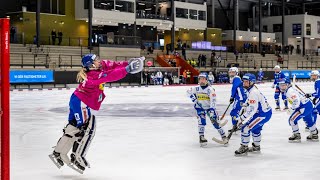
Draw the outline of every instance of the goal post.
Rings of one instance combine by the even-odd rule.
[[[0,124],[1,138],[1,152],[0,150],[1,156],[1,180],[10,180],[10,136],[9,107],[10,102],[9,101],[10,83],[9,83],[10,53],[10,40],[9,23],[10,19],[6,18],[2,19],[0,17],[0,52],[1,50],[0,57],[0,92],[1,96],[0,97],[1,101],[0,110],[1,126]]]

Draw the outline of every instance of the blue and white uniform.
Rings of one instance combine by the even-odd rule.
[[[242,107],[241,108],[241,104],[246,102],[247,98],[247,93],[245,89],[243,88],[243,84],[240,77],[239,76],[235,76],[231,81],[232,81],[231,98],[234,98],[235,100],[232,109],[230,113],[230,115],[232,118],[232,123],[233,125],[237,124],[237,120],[235,120],[239,117],[239,113]]]
[[[280,107],[280,103],[279,98],[281,92],[282,100],[284,101],[285,107],[288,107],[287,98],[285,93],[280,91],[279,85],[279,81],[281,81],[285,79],[286,77],[284,73],[280,71],[279,73],[275,73],[274,76],[274,82],[273,86],[277,87],[276,88],[275,91],[274,98],[276,102],[276,106],[279,107]]]
[[[316,134],[316,128],[314,119],[313,114],[313,106],[312,102],[301,93],[291,86],[290,85],[286,91],[287,98],[290,105],[291,105],[291,109],[292,113],[290,116],[289,120],[289,124],[292,128],[293,133],[295,134],[299,133],[298,121],[303,118],[303,119],[310,131],[312,133]]]
[[[243,145],[247,145],[250,141],[250,134],[252,134],[253,141],[256,146],[260,146],[261,136],[261,131],[264,124],[269,121],[272,115],[272,110],[264,95],[255,87],[253,86],[248,89],[248,98],[246,102],[247,107],[245,107],[245,110],[243,114],[239,118],[243,121],[243,125],[241,129],[241,144]]]
[[[264,76],[264,72],[260,69],[257,76],[258,82],[258,83],[262,82]]]
[[[216,120],[218,119],[218,115],[216,111],[216,94],[214,88],[210,86],[206,85],[207,86],[199,86],[193,87],[186,92],[194,104],[194,107],[197,113],[199,136],[204,135],[206,122],[206,114],[209,114],[210,118],[210,119],[214,119]],[[221,136],[221,137],[225,137],[225,133],[223,129],[216,123],[212,122],[213,126],[217,129]]]
[[[313,101],[317,103],[314,104],[314,120],[316,124],[317,116],[319,113],[320,115],[320,100],[319,102],[320,94],[320,79],[317,79],[315,82],[314,86],[315,92],[313,93],[312,94],[313,97],[317,99]]]

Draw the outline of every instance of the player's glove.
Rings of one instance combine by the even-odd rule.
[[[210,108],[209,112],[209,116],[211,121],[216,121],[214,122],[220,123],[220,119],[216,112],[213,108]]]
[[[305,95],[306,98],[310,98],[312,95],[308,93],[306,94]]]
[[[241,117],[240,115],[237,119],[236,117],[237,123],[237,129],[241,129],[243,127],[244,123],[243,121],[244,121]]]
[[[145,59],[146,58],[143,57],[139,58],[133,58],[129,60],[129,64],[126,66],[126,70],[128,73],[135,74],[141,71],[142,71],[143,67],[143,63]]]
[[[230,103],[230,104],[234,102],[234,98],[232,96],[229,101]]]
[[[275,84],[272,84],[271,88],[274,88],[275,86]]]
[[[317,102],[317,100],[319,98],[314,98],[312,101],[315,106]]]
[[[287,109],[287,114],[290,115],[295,111],[294,109],[290,108]]]
[[[248,107],[248,103],[246,103],[240,102],[240,106],[243,107]]]

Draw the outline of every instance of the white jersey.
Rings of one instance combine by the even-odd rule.
[[[271,108],[265,97],[256,87],[252,87],[248,92],[248,98],[246,102],[247,106],[244,113],[241,117],[244,121],[250,120],[256,113],[265,113],[271,110]]]
[[[286,92],[287,99],[289,103],[290,104],[292,109],[296,109],[305,104],[309,101],[311,101],[307,98],[301,93],[291,86],[291,87],[288,88]]]
[[[188,96],[192,99],[193,102],[198,102],[195,104],[195,108],[199,108],[207,110],[211,108],[215,109],[216,103],[216,94],[214,88],[210,86],[208,86],[205,88],[204,89],[200,86],[195,86],[197,87],[193,87],[187,91]]]
[[[208,80],[213,82],[214,80],[214,76],[211,74],[208,75]]]

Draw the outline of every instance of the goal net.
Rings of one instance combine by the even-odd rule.
[[[0,100],[1,101],[0,108],[0,116],[1,120],[0,127],[1,144],[0,151],[1,157],[0,155],[1,161],[1,180],[10,180],[10,168],[9,170],[10,164],[9,165],[10,157],[10,141],[9,112],[9,91],[10,93],[9,74],[10,62],[9,53],[10,49],[9,26],[9,19],[0,19],[0,95],[1,93]]]
[[[165,83],[162,80],[166,77],[169,81],[169,85],[176,84],[180,84],[180,67],[145,67],[144,71],[142,72],[142,76],[141,83],[145,85],[161,85]],[[159,77],[163,76],[162,77],[162,78]],[[160,72],[162,73],[157,73]]]

